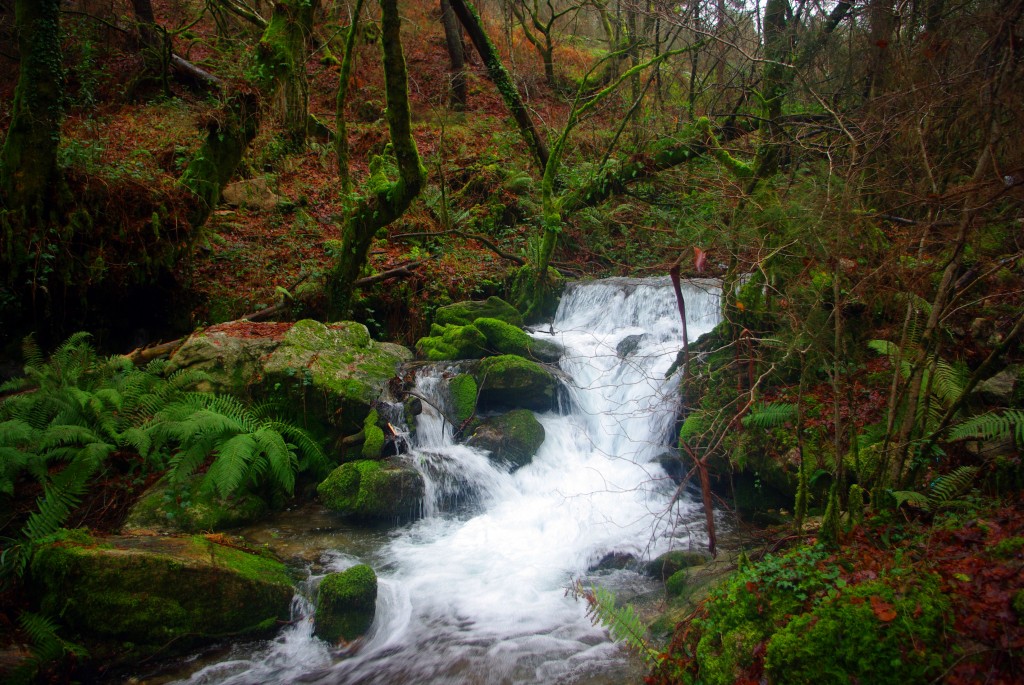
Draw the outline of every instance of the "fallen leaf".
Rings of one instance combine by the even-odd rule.
[[[892,604],[889,603],[877,596],[871,596],[869,599],[871,606],[873,612],[878,619],[883,622],[889,622],[893,620],[897,617],[897,613]]]

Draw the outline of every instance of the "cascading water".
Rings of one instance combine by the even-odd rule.
[[[453,443],[451,428],[430,404],[443,405],[441,373],[423,375],[417,391],[430,401],[418,421],[412,454],[428,482],[425,518],[398,531],[376,555],[363,559],[379,572],[378,616],[357,652],[340,659],[310,633],[308,620],[300,621],[254,655],[209,666],[193,675],[190,682],[215,683],[293,682],[358,684],[611,682],[598,674],[614,674],[624,660],[620,651],[585,617],[585,607],[566,595],[567,586],[612,552],[646,559],[670,548],[694,544],[694,525],[681,532],[678,522],[695,518],[700,506],[691,500],[672,501],[675,488],[656,460],[666,449],[677,408],[677,381],[663,378],[681,346],[682,328],[670,281],[613,279],[569,286],[550,329],[533,334],[560,342],[566,351],[560,366],[570,380],[561,410],[537,415],[547,435],[532,463],[513,473],[491,462],[482,451]],[[718,285],[704,282],[683,284],[691,340],[718,322]],[[341,554],[331,554],[325,565],[338,571],[359,561]],[[605,575],[599,582],[614,585],[617,580]]]

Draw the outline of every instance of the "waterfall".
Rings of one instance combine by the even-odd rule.
[[[190,682],[231,683],[286,682],[356,684],[621,682],[623,655],[585,615],[585,606],[566,595],[566,587],[577,578],[613,586],[637,580],[633,571],[591,571],[611,552],[646,560],[672,547],[703,544],[698,525],[679,526],[680,519],[698,519],[699,503],[671,500],[675,487],[656,461],[667,449],[678,408],[677,379],[664,378],[682,346],[682,329],[671,283],[666,279],[616,279],[569,285],[553,323],[532,334],[558,342],[567,350],[560,364],[568,380],[559,410],[537,415],[547,435],[532,463],[512,473],[490,461],[484,451],[453,443],[451,427],[435,407],[444,407],[444,368],[420,376],[416,392],[426,398],[410,454],[428,483],[423,519],[396,532],[369,562],[379,573],[378,616],[358,651],[344,659],[325,658],[325,648],[300,621],[249,659],[204,668]],[[684,283],[689,333],[692,339],[715,326],[719,309],[716,282]],[[341,569],[357,561],[341,555],[328,559],[328,566]]]

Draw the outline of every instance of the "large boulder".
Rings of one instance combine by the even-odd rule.
[[[478,364],[476,375],[480,389],[479,405],[481,409],[526,408],[540,411],[549,410],[554,407],[557,382],[554,376],[540,364],[516,355],[502,355],[486,358]]]
[[[377,591],[377,578],[372,568],[366,565],[356,565],[342,572],[329,574],[321,580],[318,590],[315,615],[315,635],[333,644],[352,641],[366,633],[373,621],[375,615]]]
[[[545,438],[545,430],[531,411],[524,409],[516,409],[501,415],[485,419],[477,426],[467,441],[468,445],[488,450],[493,461],[510,464],[513,471],[530,463]]]
[[[495,295],[484,301],[463,301],[436,309],[434,323],[443,326],[448,324],[463,325],[472,324],[477,318],[487,318],[498,319],[520,328],[523,324],[522,314],[513,306]]]
[[[411,352],[402,346],[373,341],[364,325],[352,322],[324,324],[310,319],[293,323],[256,323],[244,321],[212,327],[193,335],[172,358],[172,369],[195,369],[204,371],[210,378],[209,388],[237,396],[283,400],[287,405],[301,407],[306,418],[318,421],[329,431],[342,435],[350,435],[360,431],[373,402],[380,396],[388,380],[394,377],[398,365],[413,358]]]
[[[134,660],[145,655],[178,651],[230,635],[265,634],[290,617],[293,584],[285,566],[275,558],[246,551],[238,544],[222,544],[219,536],[168,537],[132,536],[91,537],[83,531],[61,531],[40,543],[29,562],[28,584],[43,613],[59,617],[73,639],[81,640],[96,659]]]
[[[355,518],[388,521],[407,521],[420,516],[425,488],[422,476],[411,466],[399,459],[389,459],[384,461],[362,460],[345,463],[334,470],[317,488],[321,501],[327,508]]]
[[[645,572],[650,577],[665,581],[682,570],[693,567],[702,566],[710,561],[710,557],[704,553],[695,551],[679,550],[671,550],[648,562],[645,568]]]
[[[260,520],[269,510],[268,503],[258,496],[244,490],[229,498],[222,498],[202,488],[202,477],[195,477],[181,485],[174,485],[165,477],[148,489],[132,507],[122,528],[123,532],[142,531],[164,533],[186,532],[191,533],[219,531],[249,524]]]

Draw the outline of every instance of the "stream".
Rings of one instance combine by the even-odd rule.
[[[631,570],[598,568],[609,555],[645,561],[671,548],[703,548],[706,541],[699,502],[689,494],[673,502],[674,484],[656,460],[669,449],[678,405],[677,380],[663,378],[683,344],[681,323],[671,284],[667,279],[614,279],[569,285],[552,324],[532,333],[561,343],[567,351],[559,364],[566,378],[557,409],[537,415],[547,435],[532,463],[513,473],[489,460],[484,451],[453,443],[452,428],[430,404],[443,405],[445,364],[419,370],[416,391],[428,400],[412,434],[410,458],[428,481],[423,519],[396,529],[369,530],[350,525],[325,511],[286,512],[264,527],[264,533],[298,557],[312,556],[303,595],[313,598],[319,577],[359,563],[369,563],[379,574],[377,611],[373,626],[357,648],[343,655],[312,635],[311,603],[300,594],[293,603],[294,622],[272,640],[236,645],[211,663],[192,662],[183,684],[307,683],[346,684],[636,683],[641,677],[622,650],[586,617],[586,605],[566,591],[574,580],[598,583],[627,598],[653,590],[650,581]],[[690,340],[710,330],[719,319],[718,283],[702,281],[684,284]]]

